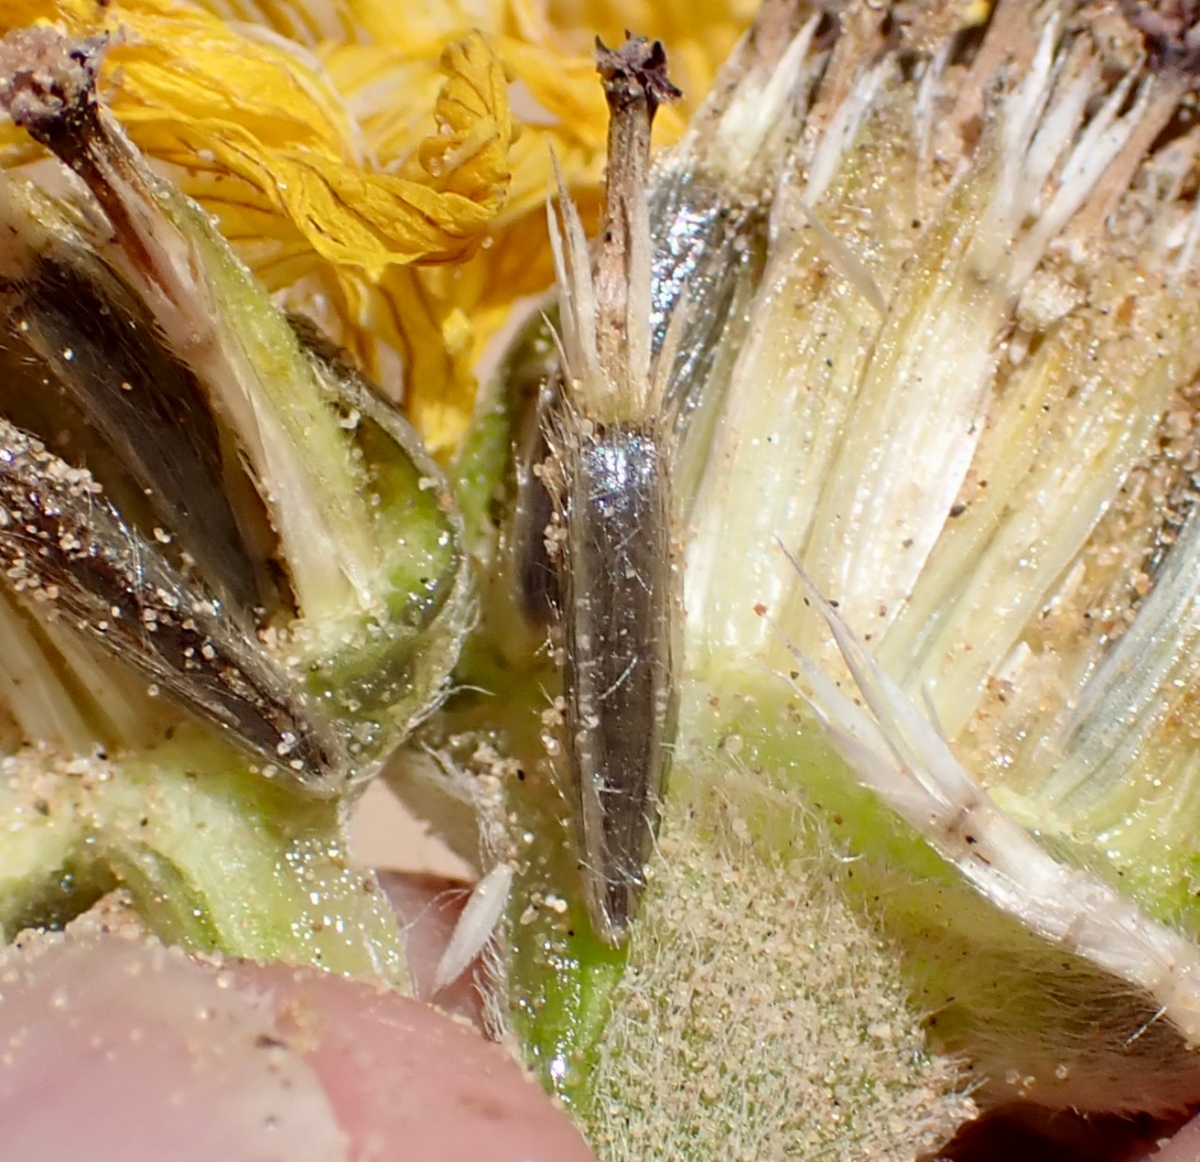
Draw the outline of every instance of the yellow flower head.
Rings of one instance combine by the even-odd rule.
[[[446,0],[401,8],[378,0],[346,0],[330,5],[124,0],[106,5],[89,0],[6,0],[0,7],[0,32],[45,20],[78,34],[111,37],[104,75],[106,97],[140,149],[217,218],[221,231],[273,292],[317,319],[409,412],[434,452],[448,453],[463,429],[474,399],[473,363],[516,297],[542,292],[552,280],[541,209],[550,183],[551,146],[585,209],[596,205],[605,132],[604,100],[594,81],[590,33],[613,35],[625,24],[679,42],[679,65],[693,99],[702,93],[750,14],[749,6],[719,0],[698,13],[681,5],[547,8],[520,0],[470,4]],[[9,125],[0,132],[0,161],[12,167],[37,157],[26,137]],[[666,139],[678,134],[683,119],[668,113],[662,127]]]

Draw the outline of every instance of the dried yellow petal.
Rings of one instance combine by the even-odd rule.
[[[65,0],[52,13],[81,35],[108,32],[115,37],[107,65],[113,108],[144,152],[179,166],[186,192],[213,195],[219,182],[230,187],[217,206],[223,228],[233,237],[247,233],[239,214],[280,214],[316,256],[379,271],[389,263],[453,259],[470,250],[503,203],[510,177],[505,157],[512,134],[504,75],[498,60],[477,33],[445,51],[440,64],[447,77],[434,109],[435,135],[418,150],[420,164],[407,167],[404,175],[368,169],[360,155],[355,122],[316,58],[273,37],[248,34],[181,0],[132,0],[85,15]],[[11,23],[20,6],[14,5],[3,12]]]
[[[593,30],[610,33],[634,17],[601,0],[589,7],[587,24],[563,7],[529,0],[430,0],[417,11],[380,0],[115,0],[0,0],[0,32],[49,18],[79,35],[113,34],[104,76],[106,99],[144,153],[170,166],[172,180],[217,217],[221,231],[269,288],[317,318],[407,409],[432,448],[451,451],[470,413],[476,385],[471,367],[515,298],[542,292],[552,280],[544,236],[544,203],[551,184],[550,151],[555,151],[576,201],[594,206],[601,190],[606,116],[590,53]],[[674,72],[683,72],[692,108],[748,15],[742,0],[702,0],[703,10],[682,23],[673,7],[637,13],[638,31],[669,38]],[[24,135],[0,124],[0,165],[19,165],[38,155]],[[655,131],[660,146],[677,139],[685,117],[664,108]],[[457,263],[453,273],[435,267],[396,273],[396,265]]]

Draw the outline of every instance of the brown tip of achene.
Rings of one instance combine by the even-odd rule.
[[[0,107],[36,139],[44,142],[67,124],[91,116],[96,102],[96,78],[108,37],[72,38],[46,26],[12,30],[0,40]]]
[[[681,91],[668,78],[666,53],[662,41],[627,35],[626,41],[617,49],[611,49],[596,37],[596,58],[597,68],[610,103],[623,104],[630,100],[643,98],[648,102],[651,119],[660,104],[673,102],[682,96]]]

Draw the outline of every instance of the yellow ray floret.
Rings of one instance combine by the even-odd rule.
[[[0,31],[49,20],[75,34],[111,37],[103,75],[103,96],[142,150],[218,219],[219,228],[268,287],[314,315],[404,404],[434,451],[449,452],[466,424],[476,389],[471,366],[514,298],[542,291],[551,282],[542,206],[548,187],[551,144],[576,198],[594,205],[602,178],[605,113],[591,58],[591,37],[622,17],[600,5],[601,24],[582,24],[565,11],[528,0],[431,0],[416,13],[381,0],[0,0]],[[646,34],[683,36],[681,54],[700,62],[687,104],[700,100],[717,61],[745,18],[735,1],[713,0],[683,34],[670,15],[646,13]],[[40,155],[23,133],[0,124],[0,165],[17,166]],[[664,110],[659,143],[677,138],[686,117]]]
[[[106,64],[113,108],[144,152],[181,168],[183,187],[214,207],[231,235],[246,234],[239,216],[276,215],[300,237],[290,240],[277,228],[281,243],[302,240],[318,257],[378,270],[393,262],[454,259],[470,250],[502,204],[510,181],[507,154],[512,132],[503,67],[479,35],[470,35],[445,49],[440,63],[446,79],[433,110],[436,132],[419,150],[420,166],[401,175],[376,170],[363,159],[357,124],[315,56],[278,38],[232,28],[213,15],[176,0],[141,0],[104,7],[60,0],[51,15],[79,34],[107,32],[115,38]],[[15,4],[2,8],[9,27],[28,16]]]

